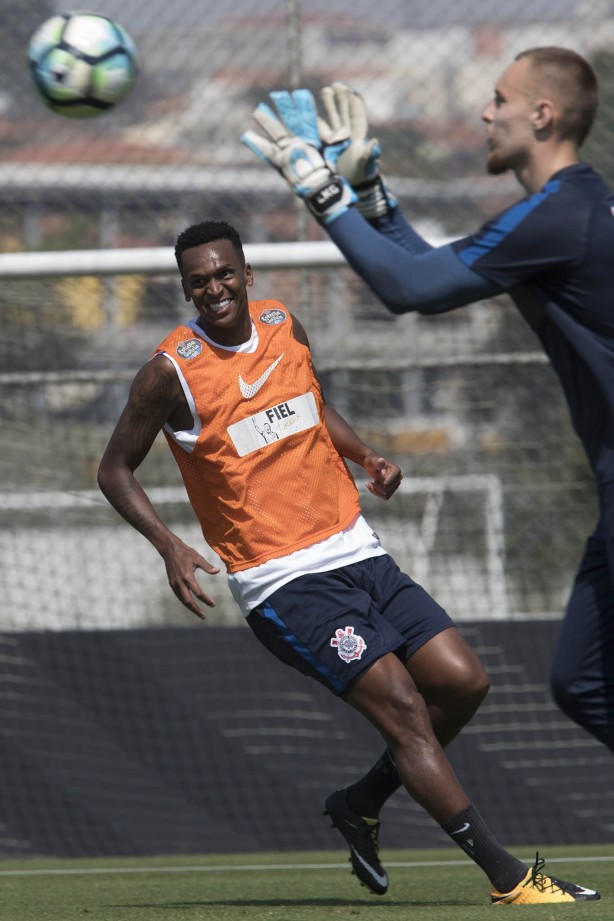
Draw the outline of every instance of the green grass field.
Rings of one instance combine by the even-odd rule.
[[[161,857],[154,858],[0,861],[0,918],[4,921],[211,921],[371,921],[476,921],[492,917],[492,911],[510,911],[545,921],[571,914],[579,921],[611,921],[614,917],[614,846],[551,848],[547,854],[546,872],[600,890],[602,901],[570,905],[493,908],[489,903],[489,887],[484,875],[457,850],[419,851],[382,851],[391,881],[389,893],[383,897],[370,895],[350,873],[345,852]],[[519,857],[531,863],[534,856],[530,849],[513,849]]]

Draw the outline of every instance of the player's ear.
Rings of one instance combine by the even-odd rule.
[[[554,115],[554,107],[552,101],[545,99],[536,101],[531,118],[532,125],[535,131],[544,131],[552,126]]]
[[[253,272],[252,268],[250,264],[246,264],[245,269],[245,278],[247,286],[252,286],[254,283],[254,279]]]

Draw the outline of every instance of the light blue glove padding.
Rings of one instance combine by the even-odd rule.
[[[341,156],[351,143],[351,138],[345,129],[339,133],[339,137],[330,135],[325,138],[320,131],[321,122],[311,91],[300,89],[291,93],[284,91],[275,91],[270,93],[270,97],[274,102],[285,124],[293,133],[317,147],[332,172],[337,172],[337,164]]]
[[[298,89],[292,92],[286,91],[273,91],[268,95],[275,105],[282,120],[287,129],[293,134],[312,144],[316,147],[320,147],[320,138],[318,128],[318,117],[314,99],[310,91],[305,89]]]
[[[291,132],[317,147],[332,172],[337,173],[337,164],[341,156],[351,143],[350,137],[344,134],[338,139],[331,138],[326,141],[320,133],[320,127],[321,123],[313,96],[309,90],[299,89],[292,93],[285,91],[274,91],[269,94],[275,104],[284,123]]]
[[[318,220],[327,223],[343,214],[351,204],[357,201],[357,196],[346,181],[332,172],[322,154],[317,121],[317,112],[312,95],[308,90],[300,89],[293,92],[281,91],[272,92],[270,96],[276,107],[279,117],[266,103],[260,103],[253,113],[253,118],[269,137],[265,137],[253,131],[244,132],[241,139],[257,156],[277,169],[293,189],[306,203]]]

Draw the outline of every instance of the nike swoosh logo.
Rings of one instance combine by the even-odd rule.
[[[368,872],[371,877],[383,887],[387,886],[388,882],[387,874],[380,875],[362,857],[353,846],[349,847],[356,858]]]
[[[252,383],[245,382],[240,374],[238,378],[240,390],[242,395],[245,399],[250,399],[254,397],[266,381],[282,358],[284,353],[281,354],[263,373],[257,380]]]
[[[464,832],[470,828],[470,823],[466,822],[461,828],[455,831],[450,832],[451,835],[456,835]]]

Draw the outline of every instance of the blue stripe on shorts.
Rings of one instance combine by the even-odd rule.
[[[345,684],[332,672],[309,650],[280,618],[272,607],[269,602],[265,602],[262,606],[261,610],[264,617],[275,624],[279,629],[284,639],[299,658],[306,662],[314,671],[318,673],[325,682],[339,693],[345,689]]]
[[[322,684],[338,696],[345,696],[364,671],[380,658],[392,652],[403,664],[423,645],[440,632],[454,625],[446,612],[386,554],[327,571],[301,574],[275,591],[248,614],[247,623],[261,643],[281,661]]]

